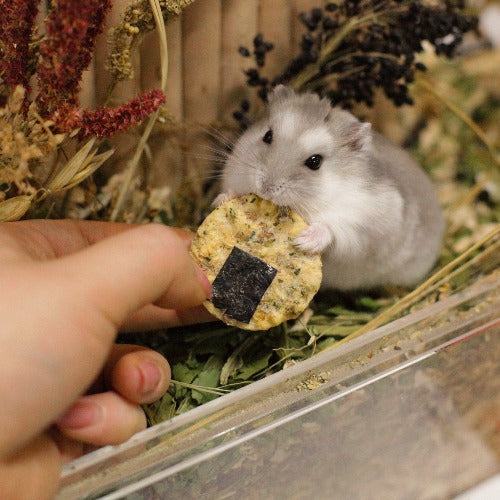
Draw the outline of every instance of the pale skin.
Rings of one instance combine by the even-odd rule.
[[[49,499],[56,493],[62,464],[97,446],[122,443],[147,425],[140,404],[155,401],[167,390],[170,380],[170,369],[166,360],[154,351],[136,346],[113,344],[118,330],[150,329],[208,320],[209,316],[200,305],[210,294],[210,286],[205,276],[189,257],[190,234],[158,225],[132,227],[124,224],[66,221],[25,221],[0,224],[0,274],[3,359],[0,374],[0,493],[2,499]]]

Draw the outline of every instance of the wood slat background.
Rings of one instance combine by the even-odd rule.
[[[167,35],[169,50],[169,64],[167,98],[168,109],[177,120],[206,124],[217,122],[231,123],[231,114],[246,91],[243,70],[251,65],[251,61],[240,56],[237,51],[240,44],[251,48],[253,36],[261,31],[265,38],[274,42],[276,47],[269,55],[267,65],[279,70],[285,65],[304,30],[298,20],[298,12],[323,4],[323,0],[197,0],[183,11],[182,15],[167,22]],[[125,99],[138,95],[141,91],[160,86],[160,65],[158,44],[156,33],[145,36],[134,58],[135,75],[132,80],[120,84],[119,96]],[[107,49],[106,36],[101,36],[97,45],[95,61],[86,76],[84,88],[84,102],[91,106],[102,102],[110,79],[104,67]],[[112,11],[107,20],[108,28],[118,23],[121,14],[130,0],[115,0]]]
[[[244,69],[254,66],[253,60],[241,57],[237,48],[242,45],[252,48],[252,40],[257,33],[262,32],[265,39],[275,43],[275,48],[268,56],[267,65],[274,74],[284,67],[298,46],[300,36],[305,30],[298,20],[298,13],[323,4],[324,0],[196,0],[178,17],[172,18],[166,25],[169,62],[166,106],[177,122],[178,127],[156,127],[148,143],[148,157],[143,159],[144,183],[151,187],[167,185],[177,194],[182,192],[189,197],[200,197],[204,181],[210,176],[211,163],[204,158],[207,154],[206,127],[230,129],[237,127],[232,114],[244,97],[255,103],[254,95],[245,84]],[[119,104],[139,95],[143,91],[160,87],[160,59],[157,33],[150,33],[145,36],[134,54],[134,78],[119,84],[108,104]],[[82,106],[91,108],[101,105],[106,98],[110,80],[105,64],[108,49],[106,33],[98,38],[94,60],[84,76],[81,97]],[[111,141],[116,150],[112,163],[112,171],[124,169],[137,140],[138,129],[120,135]],[[107,22],[106,32],[120,21],[120,16],[131,0],[115,0]]]

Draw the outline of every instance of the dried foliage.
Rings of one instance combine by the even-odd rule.
[[[84,111],[78,108],[70,108],[69,110],[64,106],[54,112],[53,118],[61,130],[78,130],[78,136],[81,138],[90,136],[105,137],[110,137],[119,132],[125,131],[134,126],[140,123],[148,116],[157,110],[161,105],[165,103],[165,95],[159,90],[152,90],[144,94],[139,98],[133,99],[126,104],[115,108],[101,108],[95,111]]]
[[[32,36],[34,21],[38,11],[38,0],[0,0],[0,11],[2,15],[2,21],[0,25],[0,106],[5,105],[10,90],[14,89],[18,84],[27,89],[35,58],[30,46],[30,41]]]
[[[121,23],[111,30],[109,39],[110,51],[107,62],[106,67],[114,79],[114,83],[133,78],[134,74],[131,59],[132,52],[141,37],[155,28],[155,22],[153,14],[150,8],[150,0],[134,0],[129,5],[124,12]],[[195,0],[159,0],[159,3],[164,21],[166,21],[173,15],[179,15],[183,9]]]
[[[0,201],[16,197],[18,202],[4,203],[0,212],[1,220],[13,220],[22,217],[33,203],[41,201],[50,194],[69,189],[86,178],[112,154],[112,150],[98,155],[99,146],[93,139],[80,149],[72,137],[108,137],[137,125],[146,117],[155,112],[166,101],[162,90],[153,90],[116,108],[105,107],[95,110],[85,110],[79,107],[78,96],[82,74],[91,61],[97,35],[102,32],[106,15],[111,6],[111,0],[92,0],[83,3],[76,0],[60,0],[52,4],[45,23],[45,32],[39,44],[32,24],[37,13],[37,1],[0,0],[0,7],[3,17],[0,29]],[[57,154],[65,147],[80,150],[65,163],[64,156]],[[33,75],[37,78],[38,94],[31,100],[29,82]],[[66,182],[46,183],[47,169],[52,181],[62,175]],[[176,4],[167,6],[173,13],[180,6]],[[36,178],[34,171],[40,171],[44,174]],[[43,163],[47,168],[39,168]]]
[[[65,137],[63,134],[56,134],[51,131],[54,122],[42,119],[36,110],[36,105],[32,103],[25,112],[24,109],[26,89],[19,84],[14,89],[4,107],[0,108],[0,175],[1,182],[0,201],[5,200],[7,196],[15,196],[14,200],[8,205],[4,204],[1,220],[14,220],[23,216],[30,206],[28,202],[35,198],[38,190],[31,171],[30,166],[35,161],[44,159],[54,153]],[[7,207],[11,209],[14,213],[8,214]]]
[[[96,36],[103,31],[105,17],[111,6],[111,0],[90,0],[86,2],[77,2],[70,0],[63,0],[56,2],[50,11],[45,23],[46,29],[46,35],[40,46],[40,60],[37,70],[39,92],[36,101],[41,114],[51,116],[63,105],[76,108],[78,101],[77,94],[83,71],[89,65],[95,45]]]
[[[349,108],[360,101],[372,107],[376,89],[381,88],[397,106],[414,103],[408,92],[408,85],[414,81],[416,71],[425,71],[425,65],[416,59],[416,54],[423,52],[423,42],[427,41],[434,46],[436,53],[451,57],[466,32],[475,29],[478,20],[463,13],[463,2],[450,0],[440,3],[431,3],[411,0],[344,0],[337,3],[328,2],[324,8],[316,8],[300,14],[300,19],[308,31],[302,36],[299,55],[293,59],[281,73],[268,76],[263,75],[266,54],[273,49],[273,44],[264,40],[261,33],[254,38],[252,51],[245,47],[239,47],[240,55],[254,58],[256,65],[246,71],[247,85],[256,88],[260,98],[265,101],[270,90],[277,84],[288,84],[299,90],[309,90],[329,98],[333,104]],[[249,125],[244,105],[234,116],[243,128]]]

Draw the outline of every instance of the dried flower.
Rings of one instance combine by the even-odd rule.
[[[113,154],[113,149],[99,153],[99,144],[94,145],[96,138],[107,137],[136,125],[165,102],[165,95],[160,90],[153,90],[116,108],[104,108],[93,111],[80,109],[78,105],[78,93],[82,71],[90,64],[96,37],[103,29],[105,17],[112,0],[60,0],[52,2],[46,25],[46,34],[39,44],[33,26],[38,0],[11,0],[0,0],[0,6],[3,17],[0,31],[0,220],[11,220],[21,217],[30,206],[42,200],[50,193],[70,189],[90,175]],[[65,155],[55,155],[53,163],[46,162],[58,149],[63,140],[77,135],[79,139],[93,135],[89,142],[68,160]],[[33,103],[27,99],[28,81],[36,69],[39,91]],[[166,2],[164,8],[174,11],[186,2]],[[45,181],[51,172],[50,180]]]
[[[32,197],[28,195],[20,195],[0,202],[0,222],[4,222],[15,221],[21,218],[27,212],[31,205],[32,201]]]
[[[25,90],[22,86],[18,85],[12,93],[5,106],[0,109],[0,177],[3,193],[0,193],[0,198],[7,192],[13,195],[28,195],[32,197],[37,191],[39,186],[34,182],[30,165],[33,161],[50,156],[64,139],[64,135],[57,134],[52,131],[53,123],[49,121],[41,119],[36,110],[36,106],[32,104],[24,112]]]
[[[83,71],[90,63],[95,44],[95,37],[102,32],[106,15],[111,6],[111,0],[89,0],[85,2],[73,0],[59,0],[52,8],[46,21],[47,34],[40,46],[40,60],[37,70],[39,89],[39,94],[36,100],[42,115],[50,115],[62,104],[77,105],[77,94]]]
[[[38,11],[37,0],[0,0],[0,10],[2,17],[0,24],[0,106],[5,105],[9,89],[11,90],[19,84],[27,88],[30,75],[29,69],[31,58],[29,45],[33,28],[34,20]]]
[[[116,81],[121,81],[133,78],[133,66],[131,60],[131,55],[133,47],[138,43],[138,39],[155,28],[155,23],[153,14],[150,7],[150,0],[134,0],[129,4],[124,13],[120,24],[111,30],[109,39],[110,51],[106,65],[106,69],[109,71]],[[159,0],[160,7],[165,21],[172,15],[179,15],[184,8],[195,0]]]
[[[146,117],[158,109],[165,101],[165,95],[159,90],[152,90],[143,94],[142,96],[116,108],[103,108],[93,111],[85,111],[75,107],[62,107],[56,111],[53,117],[59,129],[66,131],[79,130],[78,136],[82,138],[94,135],[98,137],[109,137],[118,132],[122,132],[139,123]]]

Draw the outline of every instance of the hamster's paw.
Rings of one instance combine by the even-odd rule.
[[[320,253],[330,245],[332,241],[332,236],[327,226],[322,223],[317,222],[310,224],[307,228],[300,232],[298,236],[294,239],[293,244],[303,251],[311,254]]]
[[[219,194],[214,200],[211,205],[215,208],[219,207],[222,204],[236,197],[236,193],[230,190],[229,191],[222,193]]]

